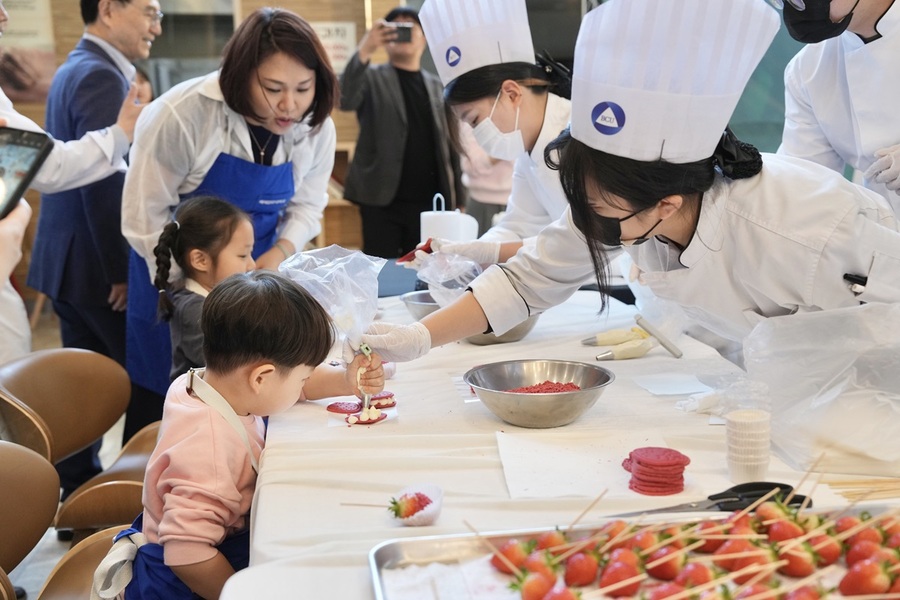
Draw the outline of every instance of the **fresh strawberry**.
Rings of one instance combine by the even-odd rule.
[[[870,526],[861,530],[849,537],[846,541],[849,547],[851,547],[860,541],[865,540],[873,541],[879,544],[883,544],[884,540],[884,533],[876,527]]]
[[[632,565],[636,567],[640,566],[642,562],[639,556],[631,548],[617,548],[608,555],[607,563],[620,562],[624,562]]]
[[[765,567],[776,561],[777,557],[774,550],[756,547],[753,548],[756,550],[766,550],[766,552],[749,554],[734,559],[731,570],[734,573],[752,565],[758,565]],[[756,571],[751,571],[740,575],[734,576],[732,580],[739,585],[745,583],[751,579],[755,579],[761,583],[769,582],[776,569],[762,570]]]
[[[531,545],[526,542],[522,542],[516,539],[510,539],[499,547],[498,552],[508,559],[508,561],[517,568],[521,569],[525,562],[531,551]],[[499,571],[506,574],[513,574],[513,571],[507,566],[505,562],[496,555],[491,558],[491,564]]]
[[[884,594],[889,590],[892,582],[885,565],[875,560],[868,559],[860,561],[851,566],[839,583],[839,591],[846,596]]]
[[[889,590],[887,591],[890,593],[900,593],[900,577],[896,577],[894,581]]]
[[[556,582],[555,578],[551,579],[547,578],[543,573],[533,572],[523,573],[522,578],[511,584],[510,588],[520,592],[521,600],[542,600],[553,588]]]
[[[634,550],[639,553],[643,550],[655,545],[661,540],[657,531],[642,530],[629,540],[627,541],[626,546]]]
[[[648,574],[657,579],[664,581],[671,581],[676,578],[687,561],[686,555],[677,548],[670,546],[664,546],[651,553],[647,560],[647,564],[652,566],[647,567]]]
[[[673,525],[663,530],[660,535],[660,541],[668,541],[668,545],[677,548],[682,548],[686,546],[686,540],[687,538],[682,535],[683,527],[681,526]]]
[[[782,503],[771,500],[763,503],[756,507],[755,512],[756,521],[764,528],[769,526],[762,524],[767,523],[770,524],[777,521],[789,518],[790,512]],[[762,532],[766,529],[760,529]]]
[[[778,560],[786,560],[787,564],[778,568],[778,572],[786,576],[798,578],[806,577],[813,574],[816,570],[817,566],[817,556],[809,543],[803,543],[789,549],[788,551],[779,553]]]
[[[543,600],[580,600],[581,595],[567,587],[566,587],[552,589],[548,594],[544,596]]]
[[[820,527],[823,524],[824,520],[823,516],[817,513],[811,513],[805,512],[796,514],[795,517],[796,521],[801,525],[805,532],[809,532]]]
[[[725,541],[713,554],[713,556],[726,556],[726,558],[714,558],[713,561],[715,565],[728,571],[732,571],[735,558],[733,555],[755,550],[756,548],[749,540],[738,538],[733,538]]]
[[[873,558],[882,547],[879,543],[871,540],[863,539],[850,546],[845,555],[845,561],[848,567],[862,560]]]
[[[862,519],[855,515],[846,515],[837,519],[835,523],[835,533],[842,533],[860,524]]]
[[[784,596],[783,600],[820,600],[824,594],[819,588],[813,585],[806,585],[790,591]]]
[[[602,545],[625,537],[625,531],[630,527],[624,520],[614,520],[603,526],[601,530],[608,535],[607,540],[600,545]],[[628,541],[616,541],[606,550],[612,550],[626,545]]]
[[[674,581],[679,584],[687,588],[701,585],[707,583],[715,578],[714,572],[711,567],[701,562],[687,563],[676,577]]]
[[[735,528],[739,528],[743,531],[748,529],[753,531],[752,518],[748,512],[741,515],[742,511],[735,511],[726,518],[724,522],[730,525],[729,531],[733,531]]]
[[[685,588],[678,584],[671,582],[667,582],[655,586],[647,590],[647,600],[662,600],[671,596],[684,592]]]
[[[389,509],[395,517],[403,519],[407,518],[417,513],[433,502],[426,494],[419,492],[410,494],[403,494],[397,499],[391,498]]]
[[[702,521],[697,528],[698,532],[697,537],[704,540],[704,535],[719,536],[723,533],[719,523],[714,521]],[[695,550],[699,553],[710,553],[714,552],[725,542],[724,538],[719,537],[718,539],[712,538],[706,538],[704,544]]]
[[[536,540],[535,549],[549,549],[567,544],[567,540],[564,534],[557,529],[556,530],[545,532],[539,535]],[[564,549],[556,551],[559,552]]]
[[[598,560],[593,553],[577,552],[566,559],[565,564],[565,569],[564,580],[567,586],[586,586],[594,582],[597,577],[599,566]]]
[[[805,532],[803,528],[797,523],[790,520],[783,519],[774,522],[769,525],[767,531],[767,536],[770,542],[775,542],[784,541],[802,536]]]
[[[885,542],[885,546],[891,548],[900,548],[900,532],[891,534]]]
[[[624,562],[610,562],[605,568],[602,573],[599,582],[599,588],[603,589],[640,575],[640,569],[635,565]],[[641,585],[641,580],[638,580],[603,593],[608,596],[614,597],[629,596],[636,595]]]
[[[833,536],[826,534],[822,534],[812,537],[809,541],[810,545],[817,554],[817,566],[821,568],[833,564],[839,560],[843,551],[841,544]]]
[[[534,550],[528,556],[523,563],[522,567],[530,572],[538,572],[544,574],[546,578],[551,579],[555,581],[557,577],[556,570],[556,565],[551,554],[543,550]]]

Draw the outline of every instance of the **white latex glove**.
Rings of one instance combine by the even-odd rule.
[[[438,238],[431,238],[431,249],[433,253],[440,252],[447,254],[457,254],[470,259],[481,265],[488,265],[498,263],[501,247],[501,242],[497,242],[476,240],[467,242],[454,242]],[[402,264],[406,267],[418,270],[422,265],[422,260],[429,254],[422,250],[416,250],[414,259]],[[423,243],[416,247],[421,247]]]
[[[900,144],[881,149],[875,152],[875,156],[879,158],[868,168],[864,174],[864,178],[886,185],[887,189],[894,191],[900,196]]]
[[[372,323],[368,330],[362,337],[362,342],[367,344],[385,360],[389,361],[400,362],[410,361],[425,355],[431,348],[431,339],[430,332],[420,321],[410,325],[398,325],[380,322]]]

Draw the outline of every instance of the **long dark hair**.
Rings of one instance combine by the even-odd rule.
[[[452,113],[452,107],[484,98],[493,98],[498,95],[505,80],[512,80],[527,88],[535,94],[540,95],[551,92],[568,99],[571,94],[571,73],[568,68],[545,55],[537,55],[536,63],[514,62],[489,65],[472,70],[458,77],[447,84],[444,89],[444,103],[447,119],[450,139],[455,148],[461,151],[462,146],[460,142],[457,119]]]
[[[153,284],[159,290],[158,315],[161,320],[171,320],[174,308],[168,293],[172,290],[169,280],[172,258],[186,277],[193,277],[194,271],[190,264],[189,256],[190,250],[197,249],[206,252],[214,262],[222,249],[228,245],[235,230],[242,220],[250,221],[250,217],[243,211],[231,203],[213,196],[197,196],[181,203],[176,210],[173,221],[165,226],[154,249],[157,269]]]
[[[727,129],[712,157],[698,161],[678,164],[661,160],[645,162],[623,157],[597,150],[575,139],[567,127],[545,150],[545,163],[552,169],[558,170],[561,183],[571,209],[574,224],[586,238],[597,283],[603,293],[602,306],[604,309],[610,289],[608,247],[598,240],[609,239],[608,220],[599,218],[589,203],[586,179],[591,179],[601,197],[612,206],[621,205],[611,197],[622,198],[628,206],[618,206],[631,212],[639,212],[651,208],[666,196],[679,195],[700,205],[703,193],[711,189],[719,172],[734,180],[751,177],[759,173],[762,167],[762,159],[756,148],[739,140]]]

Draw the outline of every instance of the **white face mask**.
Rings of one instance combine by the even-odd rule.
[[[483,150],[494,158],[501,160],[516,160],[525,150],[522,132],[518,129],[519,107],[516,108],[515,126],[513,132],[501,132],[491,118],[502,93],[502,89],[495,100],[489,117],[481,121],[473,130],[474,137]]]

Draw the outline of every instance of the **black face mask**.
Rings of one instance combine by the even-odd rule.
[[[600,235],[598,241],[607,246],[620,246],[624,245],[629,246],[642,244],[648,240],[648,235],[663,221],[661,219],[643,234],[637,238],[623,242],[621,239],[621,222],[630,219],[642,211],[638,210],[620,219],[598,215],[594,215],[600,222]]]
[[[803,43],[816,43],[839,36],[848,28],[858,1],[847,15],[837,23],[832,22],[830,16],[830,0],[805,0],[806,10],[798,10],[788,2],[783,5],[783,17],[786,28],[793,39]]]

